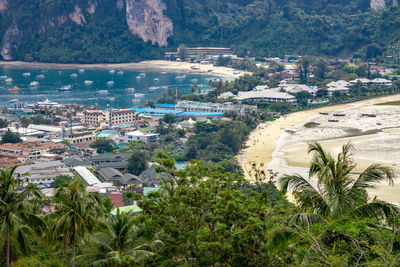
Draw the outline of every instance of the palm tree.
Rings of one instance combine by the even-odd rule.
[[[76,247],[85,235],[92,230],[96,223],[96,220],[101,213],[102,209],[99,203],[99,199],[94,195],[86,193],[86,188],[82,181],[78,179],[76,179],[67,184],[63,184],[58,188],[54,198],[55,209],[53,213],[48,215],[56,217],[53,231],[55,239],[60,238],[62,239],[63,249],[63,255],[67,246],[71,246],[72,252],[72,266],[76,266],[74,260],[76,252]]]
[[[33,209],[31,205],[33,199],[40,199],[41,195],[36,186],[30,184],[21,191],[19,191],[20,181],[13,176],[14,172],[17,166],[16,166],[10,170],[4,169],[0,169],[0,252],[3,251],[5,245],[6,261],[6,267],[10,266],[11,260],[11,254],[12,242],[16,241],[16,243],[24,254],[29,253],[28,236],[34,235],[33,225],[38,226],[44,225],[43,224],[42,220],[36,215],[31,212]]]
[[[315,187],[306,179],[299,175],[285,176],[280,179],[283,194],[291,190],[299,206],[305,213],[298,216],[298,218],[309,223],[316,220],[331,219],[335,219],[345,215],[349,215],[380,218],[385,218],[391,215],[400,213],[394,205],[375,199],[369,202],[366,189],[373,188],[376,183],[386,180],[393,185],[393,172],[391,168],[382,166],[378,164],[374,164],[365,169],[361,174],[357,175],[353,172],[355,165],[353,164],[351,150],[353,146],[349,143],[343,146],[341,151],[335,159],[325,151],[319,143],[309,144],[308,153],[315,153],[309,170],[309,177],[316,176],[319,181]]]
[[[135,214],[131,213],[120,213],[118,208],[116,216],[109,218],[104,231],[98,232],[90,236],[90,243],[94,244],[96,250],[77,256],[76,261],[80,264],[89,263],[95,266],[119,266],[121,262],[130,257],[138,259],[154,254],[150,251],[143,249],[146,248],[150,248],[160,243],[160,241],[156,241],[149,245],[137,245],[137,241],[135,238],[135,227],[133,218]]]

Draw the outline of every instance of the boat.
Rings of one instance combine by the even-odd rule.
[[[191,82],[196,83],[198,82],[198,79],[191,79]]]
[[[19,87],[15,86],[14,87],[9,89],[10,92],[15,92],[19,91]]]
[[[84,73],[85,71],[85,69],[79,69],[79,73]]]
[[[35,81],[33,81],[28,85],[31,87],[35,87],[39,86],[39,82]]]
[[[8,78],[7,76],[0,76],[0,80],[4,80]]]
[[[167,90],[168,88],[168,86],[161,86],[160,89],[163,89]]]
[[[61,87],[60,86],[59,91],[71,91],[72,90],[72,86],[70,85],[66,85]]]
[[[12,83],[13,81],[13,79],[11,78],[6,78],[5,81],[7,83]]]
[[[123,75],[125,73],[122,71],[118,71],[117,74],[119,75]]]
[[[140,98],[145,96],[145,94],[141,93],[135,93],[134,96],[136,98]]]
[[[92,85],[93,83],[93,81],[89,80],[85,80],[84,83],[86,85]]]
[[[133,92],[136,90],[133,88],[127,88],[126,91],[129,92]]]
[[[37,75],[36,78],[39,79],[43,79],[46,77],[44,75],[40,74],[41,75]]]
[[[177,80],[181,80],[186,79],[186,75],[181,75],[174,78]]]
[[[75,73],[74,73],[70,75],[71,78],[75,78],[79,75]]]
[[[111,101],[115,101],[115,97],[109,97],[108,99]]]
[[[102,94],[108,94],[109,93],[108,90],[100,90],[98,91],[97,92],[97,93]]]
[[[155,82],[159,82],[161,80],[158,78],[154,78],[153,81]]]
[[[139,76],[144,77],[146,77],[146,74],[144,73],[140,73]]]
[[[31,73],[28,72],[21,74],[25,77],[30,77],[31,75]]]
[[[166,75],[168,73],[166,72],[161,72],[162,75]]]
[[[114,74],[115,72],[115,70],[110,70],[109,72],[110,74]]]
[[[131,103],[132,102],[133,103],[137,103],[141,101],[140,99],[132,99]]]
[[[156,90],[160,89],[160,87],[153,86],[148,88],[149,92],[152,92]]]
[[[107,86],[111,87],[112,86],[114,85],[114,81],[109,81],[108,83],[107,81]]]

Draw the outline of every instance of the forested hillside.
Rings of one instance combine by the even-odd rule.
[[[181,43],[191,46],[226,46],[235,48],[238,55],[271,56],[280,56],[286,54],[305,54],[334,56],[362,54],[367,46],[373,45],[384,51],[386,47],[397,43],[400,30],[400,12],[396,1],[390,0],[310,0],[167,0],[13,0],[0,0],[0,18],[1,56],[6,60],[17,60],[55,62],[122,62],[161,58],[164,52],[173,50]]]

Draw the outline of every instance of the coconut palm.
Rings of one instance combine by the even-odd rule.
[[[349,143],[343,146],[336,159],[327,153],[319,143],[309,144],[308,153],[314,153],[309,172],[309,179],[313,176],[317,176],[317,184],[315,187],[305,178],[299,175],[283,176],[280,180],[282,188],[282,192],[286,193],[288,189],[292,191],[298,205],[305,213],[298,217],[304,219],[309,223],[313,220],[330,219],[338,218],[344,215],[365,216],[380,218],[384,218],[400,211],[396,207],[388,203],[375,199],[369,202],[366,189],[373,188],[376,183],[386,180],[393,185],[393,172],[391,168],[382,166],[378,164],[373,164],[357,175],[353,172],[355,167],[353,163],[351,151],[352,145]]]
[[[13,176],[16,166],[10,170],[4,169],[0,169],[0,253],[5,249],[6,262],[6,266],[10,266],[11,260],[11,252],[13,241],[19,247],[23,254],[27,254],[29,251],[28,236],[32,236],[35,232],[32,226],[39,226],[43,224],[39,217],[32,213],[33,208],[31,206],[32,200],[35,198],[41,198],[41,194],[35,186],[31,184],[26,187],[21,191],[19,189],[20,185],[20,181]]]
[[[81,264],[88,263],[97,266],[119,266],[121,262],[130,257],[134,259],[142,258],[154,254],[150,251],[143,249],[146,248],[150,248],[160,243],[158,242],[154,242],[150,245],[138,245],[135,236],[135,227],[133,218],[134,214],[132,213],[120,213],[119,209],[117,209],[117,213],[115,217],[110,217],[107,221],[105,230],[91,235],[89,239],[91,244],[95,246],[94,250],[76,257],[76,261]]]
[[[54,201],[55,209],[53,213],[48,215],[56,217],[53,232],[55,240],[61,238],[63,246],[63,253],[68,246],[70,246],[72,250],[72,266],[75,266],[74,260],[76,252],[76,247],[85,235],[92,230],[96,223],[96,220],[101,213],[101,207],[98,202],[100,200],[94,195],[86,193],[85,185],[78,179],[76,179],[67,184],[63,184],[58,188],[54,197]]]

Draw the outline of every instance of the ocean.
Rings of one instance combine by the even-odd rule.
[[[147,72],[143,75],[139,72],[125,71],[121,72],[117,70],[114,72],[106,70],[78,70],[80,69],[62,70],[54,69],[48,70],[18,69],[0,68],[0,103],[4,105],[10,100],[17,99],[22,103],[33,103],[47,99],[55,102],[64,103],[76,103],[84,105],[92,105],[96,104],[103,109],[108,105],[114,108],[139,106],[143,106],[147,100],[155,100],[169,90],[177,91],[182,94],[190,94],[192,85],[196,83],[203,92],[207,92],[210,88],[208,84],[210,79],[214,79],[216,77],[203,75],[168,73],[164,74],[153,72]],[[62,86],[71,86],[71,91],[58,91]],[[18,91],[9,91],[15,86],[19,87]],[[33,82],[38,82],[39,84],[35,86],[29,86]],[[11,78],[12,82],[6,80]]]

